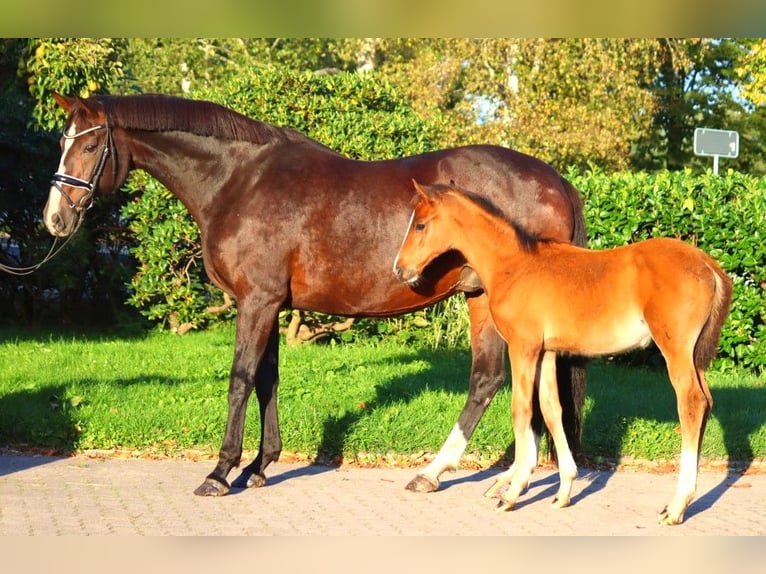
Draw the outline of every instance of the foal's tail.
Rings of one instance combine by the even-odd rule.
[[[707,262],[708,267],[713,273],[715,281],[715,291],[713,303],[707,320],[703,327],[694,349],[694,364],[698,370],[707,368],[716,356],[722,326],[728,315],[732,297],[732,280],[715,261],[711,260]]]

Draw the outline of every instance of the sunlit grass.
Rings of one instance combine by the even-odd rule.
[[[95,449],[128,449],[175,454],[191,449],[212,454],[219,448],[226,420],[228,377],[233,355],[233,328],[224,328],[182,336],[156,332],[131,337],[106,335],[50,335],[38,332],[0,331],[0,446],[76,451]],[[469,350],[423,349],[397,343],[359,343],[281,348],[279,408],[284,450],[319,459],[373,460],[388,457],[414,457],[437,452],[456,420],[466,399],[470,361]],[[595,361],[590,363],[582,449],[588,458],[677,459],[681,445],[674,395],[665,373]],[[704,458],[750,460],[763,458],[766,453],[766,391],[763,379],[749,374],[710,372],[709,379],[716,404],[702,445]],[[513,437],[510,415],[510,392],[507,384],[495,397],[467,448],[467,455],[488,465],[507,457]],[[257,451],[259,432],[258,406],[253,396],[247,415],[245,451]]]

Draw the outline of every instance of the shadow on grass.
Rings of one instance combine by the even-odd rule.
[[[3,457],[3,462],[0,466],[0,476],[57,460],[53,455],[61,455],[71,452],[77,433],[76,424],[69,411],[61,406],[59,397],[63,396],[64,390],[63,386],[53,386],[31,391],[25,390],[0,396],[0,445],[9,449],[0,450],[0,454],[12,454],[17,451],[27,454],[44,454],[49,456]]]
[[[29,458],[31,465],[41,465],[76,452],[78,440],[81,434],[79,426],[78,405],[67,399],[68,390],[65,384],[53,384],[32,390],[26,389],[0,395],[0,454],[22,454]],[[167,385],[179,384],[182,380],[152,375],[144,375],[119,381],[121,387],[144,383],[148,380]],[[0,476],[20,469],[4,464],[0,466]],[[85,379],[81,382],[85,385],[96,385],[101,381]]]

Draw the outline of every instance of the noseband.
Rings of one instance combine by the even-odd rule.
[[[108,123],[92,127],[71,135],[63,134],[64,139],[74,139],[88,133],[104,129],[107,133],[100,156],[88,180],[84,180],[79,178],[57,172],[53,176],[50,184],[55,186],[66,200],[70,209],[79,213],[90,208],[93,203],[93,197],[98,181],[102,174],[109,156],[113,148],[112,134]],[[63,184],[74,188],[85,189],[87,193],[76,204],[59,184]],[[113,174],[116,178],[116,161],[113,161]]]

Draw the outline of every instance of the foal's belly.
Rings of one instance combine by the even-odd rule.
[[[596,317],[586,323],[582,323],[578,325],[555,325],[547,327],[544,337],[546,350],[558,351],[588,356],[617,354],[637,348],[646,347],[652,340],[651,332],[641,316],[627,316],[619,318],[600,318]]]

